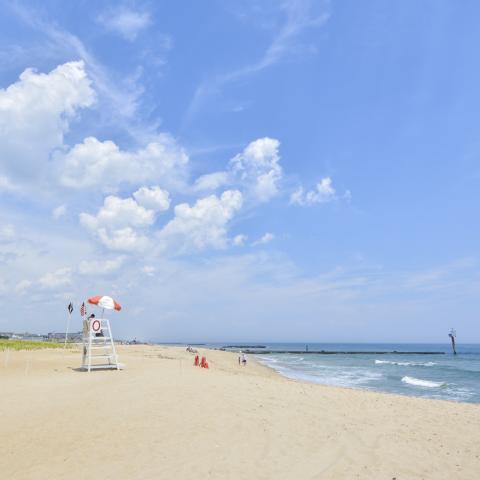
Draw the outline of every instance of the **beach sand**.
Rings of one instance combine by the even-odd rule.
[[[315,385],[285,379],[269,369],[250,360],[246,367],[238,366],[237,354],[199,349],[210,362],[210,370],[193,367],[193,355],[174,347],[125,346],[119,348],[120,360],[127,365],[124,371],[79,372],[80,352],[49,350],[29,352],[0,352],[0,478],[5,479],[269,479],[357,479],[408,480],[421,479],[478,480],[480,476],[480,406]]]

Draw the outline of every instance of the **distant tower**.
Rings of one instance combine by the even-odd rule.
[[[456,330],[452,328],[449,334],[448,334],[451,340],[453,352],[455,356],[457,354],[456,349],[455,341],[456,335]]]

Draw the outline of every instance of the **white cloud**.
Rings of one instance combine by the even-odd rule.
[[[5,89],[0,89],[0,139],[1,173],[7,173],[12,177],[25,179],[34,177],[41,172],[47,172],[47,160],[54,149],[62,147],[64,135],[68,129],[70,120],[75,117],[79,109],[91,106],[96,98],[85,70],[83,61],[62,64],[47,74],[38,73],[31,69],[25,70],[20,76],[19,80]],[[3,177],[2,183],[4,187],[10,185],[10,181]]]
[[[229,176],[228,172],[213,172],[215,173],[206,174],[199,177],[195,182],[194,187],[193,187],[195,191],[212,191],[229,183]]]
[[[146,208],[151,209],[155,211],[164,211],[169,209],[170,203],[169,193],[165,190],[160,189],[157,185],[150,188],[146,187],[142,187],[133,194],[133,196],[138,204]]]
[[[9,178],[3,175],[0,175],[0,192],[14,192],[18,190],[18,187],[13,184],[9,179]]]
[[[76,145],[63,156],[63,172],[60,180],[66,186],[78,189],[94,188],[101,187],[107,190],[118,187],[121,182],[136,185],[153,181],[173,189],[181,188],[185,180],[187,167],[189,160],[185,152],[169,134],[162,134],[144,148],[134,151],[123,151],[112,141],[108,140],[103,142],[94,137],[87,137],[83,143]]]
[[[241,207],[243,202],[242,194],[236,190],[227,190],[219,197],[213,195],[198,200],[191,206],[186,203],[177,205],[174,210],[174,217],[160,230],[156,232],[158,251],[162,255],[167,251],[176,254],[188,253],[210,247],[218,249],[224,248],[231,244],[227,237],[227,225]],[[103,205],[95,215],[84,213],[80,213],[80,223],[104,244],[108,249],[130,251],[141,250],[152,244],[149,234],[154,223],[156,211],[169,205],[168,193],[156,187],[150,188],[143,187],[133,194],[135,198],[122,199],[116,196],[106,196]],[[239,245],[244,239],[238,235],[233,244]]]
[[[114,10],[110,10],[99,16],[97,20],[108,30],[118,34],[130,41],[135,40],[139,32],[147,28],[151,23],[151,18],[149,12],[138,12],[124,6]]]
[[[319,203],[328,203],[338,198],[330,177],[325,177],[316,185],[315,189],[305,192],[302,186],[292,194],[290,198],[290,203],[293,204],[303,206],[307,206]],[[350,196],[350,192],[347,191],[345,195]]]
[[[256,241],[252,243],[252,246],[263,245],[268,243],[272,241],[275,237],[272,233],[266,232],[261,238]]]
[[[3,224],[5,225],[0,225],[0,242],[9,242],[15,239],[15,229],[13,225],[9,224]]]
[[[112,273],[117,271],[121,268],[125,261],[125,257],[121,256],[115,258],[102,261],[100,260],[85,260],[81,261],[78,267],[78,272],[83,275],[103,275]]]
[[[283,174],[280,164],[279,148],[280,142],[276,139],[265,137],[251,142],[243,151],[230,160],[227,170],[204,175],[198,178],[193,187],[194,191],[213,190],[226,185],[233,185],[243,190],[246,197],[253,202],[267,202],[279,193],[280,184]]]
[[[80,213],[80,222],[86,227],[92,230],[102,227],[115,228],[119,228],[127,226],[145,226],[153,224],[154,220],[154,212],[145,208],[137,203],[134,199],[130,198],[123,199],[115,196],[107,196],[104,201],[104,206],[100,208],[96,216],[84,213]]]
[[[60,218],[66,214],[67,209],[65,204],[63,204],[53,209],[52,213],[52,217],[56,220]]]
[[[243,246],[245,243],[248,237],[247,236],[243,234],[239,234],[234,237],[232,242],[234,246]]]
[[[21,295],[25,293],[32,285],[32,282],[28,280],[23,280],[19,282],[18,282],[15,287],[15,292]]]
[[[149,276],[153,276],[154,275],[156,270],[155,267],[154,267],[150,265],[145,265],[145,266],[141,268],[141,271],[147,275]]]
[[[123,199],[115,196],[109,196],[105,198],[103,207],[101,207],[96,215],[84,213],[80,213],[80,223],[98,237],[103,244],[109,248],[116,250],[134,250],[144,248],[148,242],[146,237],[132,228],[133,227],[142,229],[152,225],[155,220],[155,212],[140,205],[132,198]]]
[[[45,37],[45,41],[40,43],[39,50],[47,57],[49,61],[53,58],[78,58],[83,60],[87,66],[88,73],[99,96],[99,108],[95,111],[100,115],[99,122],[107,123],[114,119],[116,128],[125,131],[141,145],[147,142],[156,133],[159,123],[149,117],[148,122],[143,122],[139,113],[139,109],[144,88],[138,80],[138,75],[127,75],[113,71],[103,64],[89,51],[80,38],[65,30],[60,29],[57,23],[53,23],[45,19],[43,13],[31,5],[27,7],[21,6],[18,2],[9,6],[27,26],[35,30]],[[155,54],[158,54],[159,43],[157,41]],[[27,52],[27,58],[31,57],[31,48]],[[149,55],[150,61],[154,55]],[[162,51],[166,48],[161,46]]]
[[[143,250],[148,246],[149,242],[147,236],[141,234],[130,227],[126,227],[120,229],[110,230],[103,228],[98,229],[97,234],[102,243],[108,248],[113,250],[128,251],[134,251]]]
[[[72,272],[70,268],[66,267],[55,270],[57,271],[47,273],[41,277],[38,281],[38,285],[43,288],[48,289],[53,289],[66,286],[71,284],[71,274]]]
[[[243,183],[255,200],[262,202],[266,202],[278,194],[279,188],[279,184],[282,178],[282,169],[279,163],[280,158],[278,150],[280,143],[278,140],[266,137],[251,142],[244,150],[243,153],[237,155],[231,160],[230,165],[232,173],[242,185]]]
[[[161,250],[172,249],[180,253],[188,253],[192,251],[204,249],[208,247],[219,249],[225,248],[227,244],[227,224],[241,207],[243,202],[242,194],[236,190],[227,190],[219,197],[213,195],[200,199],[191,207],[186,203],[177,205],[174,210],[176,216],[157,234]]]

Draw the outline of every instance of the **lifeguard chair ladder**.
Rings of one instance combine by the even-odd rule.
[[[82,367],[89,372],[93,369],[115,369],[119,370],[121,367],[118,361],[118,357],[116,352],[109,321],[108,319],[100,318],[93,318],[83,321]]]

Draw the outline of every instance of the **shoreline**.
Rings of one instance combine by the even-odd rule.
[[[480,405],[480,398],[474,390],[469,391],[455,379],[450,376],[439,375],[440,370],[423,369],[423,367],[432,367],[436,365],[443,365],[435,362],[420,363],[417,361],[402,363],[398,359],[385,361],[374,359],[375,366],[363,364],[347,365],[325,364],[329,368],[337,368],[340,376],[351,368],[363,370],[362,374],[375,376],[368,382],[355,382],[356,378],[350,381],[336,381],[334,374],[328,374],[325,379],[322,375],[317,375],[313,372],[301,368],[301,363],[289,363],[288,354],[281,356],[285,353],[280,351],[281,355],[275,360],[270,359],[264,360],[261,355],[250,353],[250,358],[255,358],[257,362],[268,367],[284,378],[328,387],[343,388],[359,391],[365,391],[425,399],[438,400],[471,405]],[[389,370],[390,365],[405,366],[409,369],[413,367],[420,367],[423,371],[402,370]],[[378,356],[378,352],[364,352],[370,357]],[[390,364],[384,369],[377,365],[375,364]],[[293,352],[297,355],[304,356],[305,352]],[[320,368],[325,365],[321,362]],[[448,369],[448,365],[443,367]]]
[[[404,398],[411,398],[428,401],[439,402],[445,402],[453,404],[468,405],[478,406],[480,415],[480,402],[471,402],[457,401],[449,399],[445,399],[433,398],[424,396],[401,394],[393,392],[389,392],[384,390],[377,390],[360,387],[331,385],[318,382],[309,381],[304,379],[290,377],[279,372],[269,365],[263,363],[258,360],[259,359],[253,358],[253,354],[250,354],[249,359],[258,365],[267,369],[284,380],[307,385],[314,385],[321,388],[347,390],[345,391],[362,392]]]
[[[125,480],[186,478],[243,479],[393,479],[476,479],[480,470],[480,405],[315,384],[287,378],[250,356],[247,367],[238,366],[236,353],[199,348],[199,355],[206,355],[210,365],[209,370],[193,367],[193,356],[180,347],[128,345],[118,347],[121,362],[127,366],[123,371],[78,372],[80,352],[74,349],[11,352],[7,363],[0,351],[1,411],[7,412],[0,428],[5,441],[0,443],[0,468],[6,478],[18,480],[95,478]]]
[[[454,404],[478,406],[480,415],[480,402],[467,402],[448,399],[433,398],[425,396],[403,394],[381,390],[376,390],[362,387],[344,386],[331,385],[318,382],[309,381],[304,379],[290,377],[279,372],[269,365],[263,364],[256,359],[254,360],[257,364],[271,370],[276,375],[286,380],[297,383],[308,385],[315,385],[322,388],[333,389],[337,389],[356,392],[362,392],[390,396],[401,398],[412,398],[425,401],[444,402]]]

